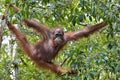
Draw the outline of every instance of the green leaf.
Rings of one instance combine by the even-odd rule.
[[[74,16],[72,20],[72,23],[74,27],[76,23],[76,16]]]
[[[83,22],[85,20],[85,16],[86,15],[82,14],[81,15],[80,14],[78,18],[79,22]]]

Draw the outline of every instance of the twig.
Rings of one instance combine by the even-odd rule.
[[[80,23],[80,25],[85,26],[92,26],[90,24],[86,24]]]
[[[64,63],[68,60],[69,57],[67,57],[60,66],[62,67]]]

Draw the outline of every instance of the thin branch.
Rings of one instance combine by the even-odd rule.
[[[6,23],[5,19],[8,14],[9,10],[9,6],[5,11],[4,15],[2,16],[1,20],[0,33],[0,47],[1,49],[2,42],[3,30],[3,29],[6,25]]]
[[[85,26],[91,26],[91,24],[85,24],[81,23],[78,25]]]
[[[62,67],[68,59],[70,57],[67,57],[60,66]]]
[[[3,30],[3,29],[0,25],[0,50],[1,48],[2,40]]]

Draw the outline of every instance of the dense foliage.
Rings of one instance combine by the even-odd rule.
[[[28,39],[34,44],[39,38],[40,35],[36,33],[31,29],[27,28],[21,24],[21,20],[24,18],[35,18],[39,19],[40,23],[44,24],[50,27],[50,28],[54,28],[54,26],[62,26],[65,30],[66,31],[75,31],[82,28],[86,27],[81,25],[91,25],[102,21],[106,22],[110,25],[109,26],[101,30],[100,32],[93,35],[88,38],[82,39],[74,43],[72,42],[68,43],[68,45],[63,49],[55,60],[55,63],[60,64],[62,64],[65,59],[66,61],[63,65],[64,68],[72,68],[77,70],[79,74],[73,75],[63,74],[60,76],[54,75],[56,74],[51,74],[49,71],[38,69],[31,60],[27,57],[16,43],[16,41],[14,37],[10,32],[7,27],[4,27],[3,40],[2,46],[0,50],[0,80],[9,80],[13,79],[18,80],[56,80],[58,77],[58,80],[112,80],[116,80],[120,79],[120,1],[116,0],[1,0],[0,5],[0,15],[1,17],[4,13],[5,9],[7,8],[9,4],[13,4],[19,7],[22,10],[18,13],[14,13],[13,9],[11,8],[10,7],[9,17],[10,21],[15,24],[26,34]]]

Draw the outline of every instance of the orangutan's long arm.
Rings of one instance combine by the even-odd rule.
[[[87,37],[97,31],[106,26],[107,24],[103,22],[96,24],[89,27],[83,29],[75,32],[71,32],[65,33],[66,40],[68,41],[75,40],[85,37]]]

